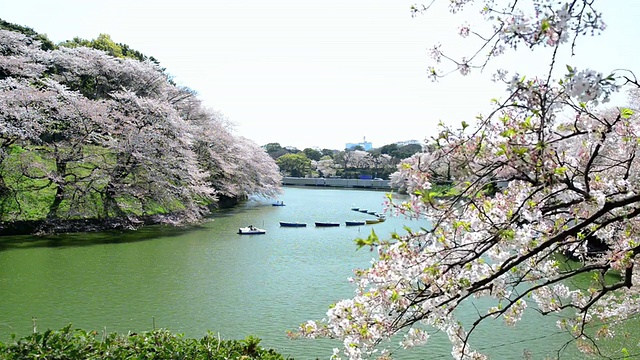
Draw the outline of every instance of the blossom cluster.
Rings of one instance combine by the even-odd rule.
[[[507,83],[508,98],[494,101],[496,108],[487,117],[480,116],[472,127],[465,123],[460,129],[443,123],[440,131],[422,152],[402,161],[391,178],[392,187],[406,193],[410,199],[399,203],[388,201],[389,213],[431,221],[431,229],[392,235],[391,240],[375,242],[378,257],[369,268],[355,271],[355,297],[335,303],[324,320],[300,328],[304,336],[328,336],[344,339],[345,348],[334,351],[333,358],[361,359],[376,353],[379,343],[402,331],[409,331],[401,346],[429,345],[429,335],[436,331],[448,334],[454,359],[484,359],[469,341],[478,323],[498,318],[515,327],[531,309],[559,316],[558,326],[576,338],[579,349],[592,352],[596,342],[583,341],[614,335],[611,325],[640,313],[638,274],[640,247],[640,117],[630,108],[598,108],[620,87],[615,76],[567,67],[569,73],[561,79],[528,77],[515,74]],[[485,37],[489,49],[515,48],[524,43],[528,48],[573,46],[578,36],[603,30],[604,24],[592,1],[560,2],[537,0],[533,2],[533,12],[512,4],[510,8],[496,10],[494,1],[483,2],[483,15],[496,23],[494,36]],[[454,310],[475,297],[481,297],[493,303],[484,313],[480,312],[470,328],[465,328]],[[453,61],[463,76],[473,68],[474,56]],[[437,64],[448,58],[440,45],[430,50]],[[569,288],[568,281],[591,276],[592,281],[580,288]],[[451,1],[451,10],[459,13],[471,1]],[[451,185],[446,194],[433,194],[434,183]],[[460,29],[460,36],[475,34],[467,24]],[[436,68],[429,68],[431,78],[441,75]],[[507,71],[500,71],[498,79],[507,80]],[[562,259],[576,259],[577,266]],[[591,325],[597,326],[593,333],[587,332]],[[554,74],[553,60],[548,74]]]

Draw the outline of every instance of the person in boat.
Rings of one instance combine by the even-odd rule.
[[[255,230],[255,227],[252,225],[251,226],[250,224],[249,229],[253,231]]]

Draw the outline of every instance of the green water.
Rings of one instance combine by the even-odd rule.
[[[88,330],[127,332],[139,332],[161,327],[193,337],[202,337],[208,329],[227,339],[240,339],[252,334],[262,339],[262,345],[298,359],[327,359],[338,342],[327,340],[289,340],[285,333],[308,319],[322,319],[330,303],[352,295],[354,289],[347,281],[355,267],[366,267],[375,254],[366,250],[357,250],[352,239],[366,235],[373,229],[380,235],[403,231],[403,225],[416,227],[429,225],[391,217],[385,223],[345,228],[344,221],[372,217],[350,210],[354,205],[376,211],[383,211],[384,192],[375,191],[286,187],[280,199],[288,206],[281,207],[271,206],[271,199],[252,200],[236,209],[215,214],[211,221],[200,226],[187,228],[149,227],[136,232],[108,232],[96,234],[73,234],[46,238],[24,237],[0,238],[0,339],[7,340],[12,332],[24,337],[32,331],[32,318],[36,317],[39,330],[60,328],[68,324]],[[555,318],[544,318],[531,311],[525,314],[528,321],[514,328],[506,328],[499,320],[476,329],[474,345],[490,354],[493,359],[523,359],[523,352],[531,352],[534,359],[552,356],[569,338],[555,327]],[[450,347],[443,334],[434,334],[429,347],[397,353],[397,359],[450,359]],[[266,235],[236,235],[237,229],[251,224],[266,229]],[[307,228],[280,228],[278,221],[308,222]],[[342,226],[335,228],[315,228],[313,221],[340,221]],[[462,317],[471,318],[477,310],[470,305],[460,310]],[[571,350],[563,358],[580,358]]]

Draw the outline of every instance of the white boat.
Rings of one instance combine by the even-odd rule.
[[[240,228],[239,227],[238,234],[246,235],[261,234],[266,234],[266,230],[255,227],[253,225],[249,225],[251,226]]]

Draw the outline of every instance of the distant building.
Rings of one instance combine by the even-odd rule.
[[[350,150],[358,146],[360,146],[366,151],[372,150],[373,148],[372,143],[366,141],[366,137],[363,137],[363,141],[359,143],[346,143],[344,148]]]

